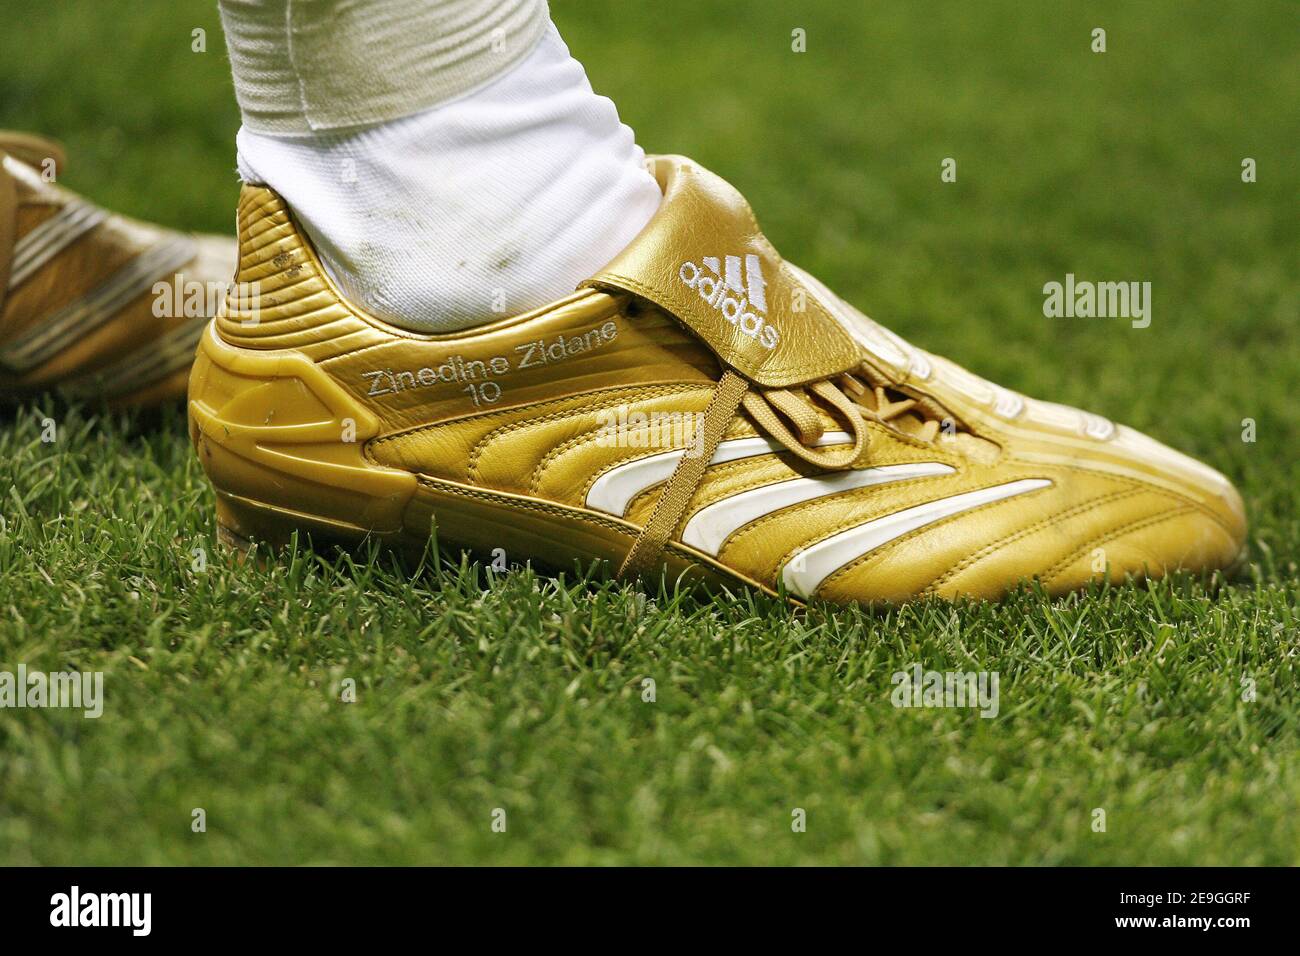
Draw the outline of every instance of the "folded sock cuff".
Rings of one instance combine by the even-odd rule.
[[[243,125],[262,134],[289,135],[383,123],[419,112],[461,96],[503,74],[532,50],[550,21],[546,0],[220,0],[220,8]]]

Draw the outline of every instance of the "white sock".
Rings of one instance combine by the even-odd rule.
[[[240,175],[245,181],[268,185],[284,198],[314,243],[329,273],[350,300],[388,322],[417,332],[449,332],[533,309],[566,295],[623,249],[656,211],[661,195],[630,129],[621,124],[612,101],[593,92],[581,64],[572,58],[554,26],[548,26],[535,47],[489,83],[424,111],[373,125],[286,135],[250,130],[247,119],[237,138]]]

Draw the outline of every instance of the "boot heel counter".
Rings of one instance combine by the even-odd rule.
[[[239,258],[235,279],[214,326],[223,341],[249,349],[298,349],[317,361],[381,339],[380,333],[346,304],[328,277],[316,253],[281,197],[268,187],[244,185],[241,191],[237,215]]]
[[[282,540],[282,528],[303,527],[336,538],[354,541],[369,534],[396,534],[402,530],[404,512],[418,482],[412,473],[378,465],[365,455],[365,443],[379,433],[380,423],[373,413],[309,359],[296,352],[248,349],[223,341],[213,324],[204,332],[190,377],[188,412],[190,434],[201,463],[217,493],[222,524],[240,537]]]

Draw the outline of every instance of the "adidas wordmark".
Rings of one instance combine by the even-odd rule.
[[[768,324],[763,317],[767,311],[765,292],[766,282],[762,272],[761,261],[757,255],[749,254],[744,259],[744,284],[742,284],[742,267],[740,256],[727,256],[721,261],[716,257],[703,257],[703,267],[691,261],[684,262],[679,270],[679,277],[684,284],[693,289],[711,306],[720,311],[728,322],[739,327],[743,333],[756,339],[767,349],[774,349],[779,341],[779,333],[775,326]]]

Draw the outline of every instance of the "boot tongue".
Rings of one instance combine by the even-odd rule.
[[[584,286],[634,293],[673,314],[707,344],[723,362],[762,387],[779,388],[812,382],[850,370],[860,363],[858,347],[762,234],[746,200],[725,181],[683,157],[655,157],[652,167],[665,196],[656,214],[632,243]]]

